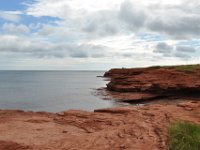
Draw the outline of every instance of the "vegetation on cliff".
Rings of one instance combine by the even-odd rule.
[[[200,68],[200,64],[197,64],[193,65],[185,65],[171,66],[167,66],[163,68],[170,68],[168,69],[172,68],[170,69],[176,69],[178,71],[188,72],[192,72],[196,70],[199,70]]]
[[[110,70],[104,74],[105,78],[107,76],[109,77],[110,75],[117,74],[135,75],[135,72],[138,72],[139,73],[144,70],[148,70],[163,69],[172,69],[177,71],[186,72],[192,72],[198,70],[200,70],[200,64],[193,64],[191,65],[182,65],[166,66],[155,66],[144,68],[115,68]]]

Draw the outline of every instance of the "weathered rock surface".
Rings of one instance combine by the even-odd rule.
[[[107,85],[107,89],[114,92],[115,97],[120,96],[117,98],[123,101],[130,102],[139,101],[139,100],[143,101],[151,99],[154,99],[162,97],[184,97],[188,98],[197,96],[200,97],[200,70],[196,69],[192,71],[180,71],[173,68],[157,67],[149,67],[151,68],[128,69],[111,69],[110,71],[106,72],[104,76],[110,78],[110,82]],[[124,97],[121,96],[124,95]]]
[[[200,101],[191,101],[193,102],[182,103],[175,105],[163,105],[137,106],[133,106],[117,108],[101,109],[90,112],[74,110],[67,111],[54,114],[55,113],[39,112],[29,112],[10,110],[0,110],[0,150],[120,150],[124,149],[131,150],[165,150],[167,147],[167,126],[169,122],[182,119],[194,122],[200,125]]]

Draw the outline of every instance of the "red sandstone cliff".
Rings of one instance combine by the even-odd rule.
[[[110,91],[114,91],[119,93],[120,98],[123,93],[123,97],[122,101],[132,101],[147,100],[156,98],[169,97],[196,97],[200,97],[200,67],[196,67],[191,69],[180,69],[180,65],[179,67],[152,67],[148,68],[128,69],[111,69],[110,71],[106,72],[104,76],[112,79],[110,81],[107,85],[107,89]],[[117,93],[114,94],[117,95]]]

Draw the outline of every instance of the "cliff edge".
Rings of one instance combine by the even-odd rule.
[[[130,102],[135,102],[155,99],[168,97],[185,98],[195,98],[200,96],[200,65],[187,65],[183,66],[175,66],[167,67],[169,66],[161,67],[153,67],[145,68],[127,69],[123,68],[121,69],[112,69],[105,73],[103,77],[109,77],[110,81],[107,85],[107,90],[115,92],[115,98],[118,93],[118,97],[121,101]]]

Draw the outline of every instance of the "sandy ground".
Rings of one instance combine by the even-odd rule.
[[[126,107],[95,110],[95,112],[90,112],[75,110],[71,110],[64,112],[54,114],[45,112],[26,112],[18,110],[0,110],[0,150],[120,150],[124,149],[133,150],[161,150],[167,148],[167,126],[169,122],[177,120],[188,120],[200,124],[200,101],[193,101],[174,105],[160,105],[156,104],[148,106],[130,106]]]

